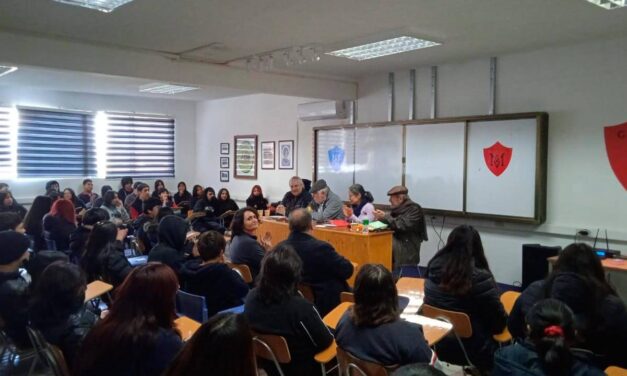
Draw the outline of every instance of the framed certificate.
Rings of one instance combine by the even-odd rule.
[[[234,156],[235,160],[234,165],[234,178],[251,179],[257,179],[257,135],[245,135],[243,136],[234,136]]]

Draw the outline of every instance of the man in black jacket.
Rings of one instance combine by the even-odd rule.
[[[312,228],[312,217],[308,211],[301,208],[291,212],[289,219],[290,236],[282,243],[289,245],[294,248],[302,260],[303,264],[303,271],[302,282],[312,287],[314,294],[315,304],[321,315],[325,315],[339,304],[341,292],[350,290],[346,280],[353,274],[353,267],[350,261],[337,253],[331,244],[317,239],[311,235]]]
[[[11,230],[0,232],[0,244],[2,244],[2,252],[0,252],[0,317],[4,322],[4,329],[8,336],[14,341],[17,346],[24,347],[29,346],[29,340],[25,328],[28,322],[28,301],[30,297],[29,287],[30,281],[28,274],[20,272],[20,268],[24,262],[29,259],[29,254],[28,249],[30,242],[26,236]]]

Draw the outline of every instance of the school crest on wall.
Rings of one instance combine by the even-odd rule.
[[[329,164],[332,170],[336,171],[336,172],[340,171],[343,161],[344,161],[345,153],[344,149],[343,149],[336,145],[332,148],[328,150],[328,154]]]
[[[500,176],[508,167],[510,163],[512,156],[513,149],[509,147],[503,145],[498,141],[491,146],[483,149],[484,158],[486,165],[491,172],[496,176]]]
[[[622,124],[604,127],[604,132],[606,149],[611,168],[619,181],[627,191],[627,122]]]

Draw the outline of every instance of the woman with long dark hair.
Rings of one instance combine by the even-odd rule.
[[[272,247],[270,233],[265,234],[263,238],[258,241],[257,234],[257,229],[259,226],[259,220],[257,211],[249,207],[238,210],[235,214],[231,226],[232,239],[231,240],[229,254],[232,262],[239,264],[246,264],[249,268],[254,279],[259,272],[262,260],[267,251]]]
[[[224,376],[257,376],[251,332],[245,316],[230,313],[216,314],[199,328],[177,356],[164,374],[165,376],[196,375],[210,374]]]
[[[575,316],[568,306],[556,299],[544,299],[534,304],[526,315],[526,339],[500,349],[495,353],[495,365],[492,375],[549,375],[553,376],[582,375],[604,375],[603,371],[591,365],[590,360],[590,353],[573,348],[577,343]]]
[[[89,236],[85,247],[85,251],[81,258],[81,266],[85,272],[89,282],[102,278],[103,280],[116,286],[120,285],[124,279],[130,272],[132,267],[124,255],[122,242],[126,235],[128,230],[118,228],[117,225],[110,221],[102,221],[95,224]]]
[[[165,189],[165,185],[163,180],[160,179],[156,179],[154,183],[154,190],[152,193],[152,197],[159,198],[159,192],[161,189]]]
[[[354,222],[361,222],[364,220],[374,221],[375,217],[374,213],[375,209],[374,205],[371,203],[375,200],[369,191],[365,191],[364,187],[360,184],[353,184],[348,189],[349,193],[348,198],[349,196],[350,207],[344,205],[343,212],[348,221]]]
[[[124,207],[122,201],[118,197],[118,193],[112,190],[106,191],[103,196],[103,200],[101,208],[107,211],[109,215],[111,221],[115,223],[120,224],[130,221],[130,216]]]
[[[470,318],[473,330],[471,337],[463,340],[470,359],[479,369],[490,369],[497,345],[492,336],[503,331],[506,325],[507,316],[499,298],[500,294],[484,253],[480,235],[472,226],[463,225],[455,228],[450,234],[444,247],[438,251],[428,264],[427,277],[425,285],[425,303],[439,308],[466,313]],[[454,363],[463,362],[463,355],[454,339],[446,338],[438,343],[438,355],[440,359]]]
[[[174,202],[177,206],[186,205],[188,208],[191,204],[191,201],[192,197],[191,193],[187,190],[186,183],[182,181],[180,181],[177,185],[177,191],[174,195],[173,198]]]
[[[19,204],[15,201],[11,192],[7,191],[5,192],[0,192],[0,212],[13,212],[19,215],[22,220],[26,216],[27,210],[23,206]]]
[[[197,201],[202,199],[204,194],[204,188],[200,185],[194,185],[191,194],[192,195],[190,204],[190,208],[194,209]]]
[[[224,224],[226,228],[229,228],[233,217],[224,214],[232,213],[233,214],[240,208],[234,200],[230,198],[230,192],[225,188],[221,188],[218,193],[218,210],[217,215],[220,216],[226,215],[224,217]]]
[[[40,195],[35,198],[31,207],[24,219],[24,225],[27,235],[33,240],[33,250],[36,252],[47,249],[46,243],[43,234],[43,217],[51,210],[52,200],[49,196]]]
[[[320,366],[314,360],[315,355],[329,346],[333,340],[333,336],[323,322],[313,304],[304,299],[299,293],[297,287],[301,279],[302,269],[302,262],[297,254],[291,247],[284,245],[278,245],[264,258],[257,287],[250,292],[246,300],[244,312],[254,330],[261,333],[281,335],[286,339],[291,356],[291,362],[280,366],[286,375],[320,375]],[[275,374],[275,367],[271,364],[262,363],[269,374]]]
[[[87,336],[77,357],[74,375],[79,376],[124,375],[145,376],[160,375],[174,358],[183,345],[178,331],[175,326],[175,297],[178,286],[177,276],[168,266],[158,263],[149,263],[134,269],[119,287],[114,302],[105,318],[96,325]]]
[[[66,200],[71,201],[74,205],[76,211],[78,212],[82,210],[82,209],[86,209],[85,203],[78,198],[74,190],[70,188],[65,188],[63,191],[63,198]]]
[[[43,219],[43,223],[44,237],[49,246],[49,249],[63,251],[69,250],[69,240],[70,234],[76,230],[76,218],[74,205],[70,201],[63,199],[59,199],[54,202],[49,213]],[[54,248],[51,247],[54,243]]]
[[[79,267],[68,262],[58,261],[51,264],[45,268],[34,287],[30,308],[30,314],[31,324],[41,332],[49,343],[57,346],[61,349],[68,364],[72,364],[81,342],[85,336],[98,319],[94,313],[86,309],[85,302],[86,280]]]
[[[379,264],[365,264],[360,270],[356,278],[354,291],[355,305],[345,313],[339,322],[336,331],[336,340],[339,346],[358,358],[384,365],[402,365],[414,363],[430,363],[432,352],[424,338],[421,326],[401,319],[398,301],[398,294],[391,271]]]
[[[268,209],[268,201],[263,195],[262,189],[260,185],[253,185],[250,196],[246,199],[246,206],[253,208],[256,210],[264,210]]]
[[[517,300],[508,319],[508,328],[514,338],[525,338],[525,317],[533,305],[541,299],[552,298],[563,302],[575,313],[575,327],[582,341],[580,346],[595,353],[597,363],[602,369],[611,364],[627,368],[627,358],[624,351],[627,343],[627,312],[624,303],[607,280],[600,260],[590,246],[582,243],[572,243],[562,251],[549,276],[544,280],[535,282],[528,286]]]

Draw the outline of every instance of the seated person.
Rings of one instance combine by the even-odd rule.
[[[290,190],[284,196],[282,200],[279,202],[276,210],[277,214],[281,214],[287,216],[294,210],[300,208],[307,208],[312,200],[311,194],[305,189],[303,181],[300,177],[294,176],[289,180]]]
[[[244,314],[249,320],[251,328],[260,333],[282,335],[286,340],[291,356],[291,363],[280,365],[285,375],[320,375],[320,366],[314,359],[315,355],[328,347],[333,342],[333,337],[324,323],[314,306],[300,295],[297,288],[300,279],[302,268],[301,260],[293,249],[289,246],[281,245],[271,250],[264,259],[257,287],[251,291],[246,299]],[[259,364],[272,376],[276,373],[274,365],[266,361]]]
[[[202,199],[198,199],[194,205],[192,217],[192,226],[195,231],[202,232],[214,230],[224,234],[225,228],[219,224],[219,203],[215,195],[215,190],[211,187],[207,187],[204,191]]]
[[[498,349],[495,355],[495,364],[492,375],[597,375],[601,376],[606,373],[590,364],[590,353],[572,348],[577,341],[575,318],[573,312],[563,303],[554,299],[544,299],[534,304],[526,315],[526,330],[527,338],[523,341],[516,342],[511,345]]]
[[[320,179],[312,185],[311,192],[313,199],[312,203],[310,205],[313,211],[312,216],[313,220],[320,222],[322,222],[334,219],[344,219],[343,209],[343,202],[336,194],[331,191],[324,179]]]
[[[49,212],[53,202],[49,196],[40,195],[40,196],[35,197],[30,209],[24,219],[24,226],[26,230],[26,234],[31,238],[33,251],[36,252],[47,249],[47,245],[44,238],[43,227],[43,217]]]
[[[126,197],[134,192],[133,183],[133,178],[129,176],[126,176],[121,178],[121,184],[120,182],[121,187],[118,192],[118,198],[124,203],[125,207],[127,206],[125,203]]]
[[[212,317],[198,329],[170,365],[164,376],[199,375],[207,374],[210,369],[212,375],[227,376],[258,376],[257,372],[251,332],[246,318],[242,315],[230,313],[222,313]]]
[[[165,185],[163,180],[159,179],[156,179],[154,183],[154,190],[152,193],[152,197],[157,198],[159,198],[159,194],[160,190],[165,189],[166,189]]]
[[[360,270],[356,278],[354,294],[355,300],[355,305],[345,312],[338,324],[336,331],[336,341],[339,347],[360,359],[388,366],[416,363],[430,363],[432,356],[432,352],[424,337],[421,326],[401,319],[397,291],[392,274],[381,264],[366,264]]]
[[[57,180],[52,180],[45,183],[45,194],[48,195],[52,192],[59,192],[60,190],[60,185]]]
[[[65,188],[63,191],[63,199],[67,200],[72,202],[75,208],[75,210],[77,214],[83,210],[86,209],[86,205],[84,204],[82,200],[80,200],[73,189],[69,188]]]
[[[138,241],[138,243],[142,252],[146,253],[156,245],[158,239],[152,239],[149,235],[149,228],[152,226],[158,226],[158,215],[160,211],[160,201],[156,198],[149,197],[143,204],[143,212],[132,222],[131,226],[134,230],[134,233]]]
[[[5,192],[0,192],[0,213],[9,212],[16,213],[22,220],[26,216],[27,210],[21,205],[16,202],[15,201],[11,192],[9,190]]]
[[[134,268],[116,292],[115,299],[107,315],[95,325],[85,338],[77,356],[72,376],[100,376],[123,375],[146,376],[161,375],[183,346],[179,331],[176,329],[175,296],[178,289],[178,280],[171,268],[159,263],[150,263]]]
[[[282,244],[288,245],[295,249],[302,261],[303,267],[302,281],[311,287],[314,293],[316,307],[323,317],[340,303],[340,294],[344,291],[350,291],[347,281],[353,273],[353,267],[350,261],[337,253],[331,244],[314,238],[311,234],[313,230],[311,214],[305,209],[297,209],[291,212],[289,219],[290,236]]]
[[[225,264],[224,251],[226,244],[224,237],[220,233],[213,231],[209,231],[200,235],[195,244],[195,252],[201,258],[187,261],[181,271],[182,280],[185,281],[183,290],[187,292],[205,297],[209,317],[223,310],[242,305],[249,290],[247,285],[238,273],[232,270]]]
[[[94,202],[99,196],[93,192],[94,185],[93,187],[93,181],[90,179],[84,179],[82,183],[83,188],[83,192],[78,195],[78,198],[89,208],[93,206]]]
[[[159,223],[158,228],[158,243],[149,253],[148,258],[148,262],[158,261],[169,266],[178,274],[179,274],[186,257],[185,252],[186,237],[189,230],[189,225],[187,221],[177,216],[172,215],[164,217]]]
[[[0,318],[4,323],[3,329],[11,340],[19,347],[28,348],[31,346],[25,329],[28,322],[28,303],[30,296],[30,276],[22,270],[20,270],[21,266],[29,259],[30,254],[28,250],[30,243],[29,239],[23,234],[11,230],[0,232],[0,244],[2,244],[2,250],[0,253]]]
[[[25,230],[22,220],[18,214],[13,212],[0,212],[0,231],[12,230],[24,234]]]
[[[110,221],[103,221],[96,224],[91,232],[87,241],[85,251],[81,258],[81,267],[85,271],[88,283],[100,279],[115,286],[120,285],[131,271],[132,267],[124,255],[124,251],[122,243],[126,236],[128,231],[127,229],[122,229]]]
[[[178,208],[178,207],[174,201],[173,201],[169,191],[165,188],[161,188],[158,193],[158,197],[161,203],[161,206],[164,207],[174,208]]]
[[[494,352],[498,346],[491,336],[502,332],[506,325],[507,316],[500,300],[500,295],[486,259],[479,234],[472,226],[461,225],[455,228],[450,234],[444,247],[438,251],[428,264],[424,303],[443,309],[465,313],[469,316],[472,326],[472,336],[462,340],[471,362],[481,370],[490,370]],[[459,346],[454,337],[448,336],[437,344],[437,354],[441,360],[457,364],[464,363],[464,358]]]
[[[127,223],[130,219],[130,217],[123,205],[122,201],[118,197],[116,191],[110,190],[105,192],[103,196],[103,200],[102,204],[100,208],[106,210],[108,213],[111,221],[117,224]]]
[[[60,198],[53,203],[49,214],[45,215],[43,219],[43,223],[44,237],[49,245],[49,250],[69,251],[69,240],[70,234],[76,230],[76,218],[74,206],[71,202]]]
[[[135,219],[139,217],[143,213],[145,212],[144,203],[148,201],[149,198],[151,198],[150,193],[150,189],[148,185],[140,182],[138,182],[136,190],[138,191],[137,196],[132,202],[129,206],[130,206],[130,213],[131,219]],[[130,196],[126,198],[130,201]]]
[[[40,331],[48,342],[60,348],[68,365],[73,363],[77,352],[84,337],[99,318],[86,308],[85,301],[86,281],[79,267],[68,262],[57,261],[51,264],[44,270],[35,286],[30,307],[30,314],[31,324]]]
[[[271,237],[269,233],[265,234],[260,243],[257,238],[257,229],[259,225],[258,216],[257,212],[250,208],[242,208],[235,213],[231,226],[232,238],[230,245],[229,256],[232,262],[236,264],[244,264],[248,266],[254,279],[259,273],[261,262],[265,254],[271,247]]]
[[[95,199],[91,207],[94,208],[100,208],[103,204],[104,200],[104,196],[107,192],[112,191],[113,191],[113,188],[109,185],[103,185],[101,188],[101,196]]]
[[[364,190],[363,186],[359,184],[354,184],[349,187],[348,198],[349,196],[350,207],[346,206],[343,207],[343,213],[349,222],[362,222],[367,219],[371,222],[375,220],[375,216],[374,214],[375,208],[372,203],[374,200],[372,194]]]
[[[234,200],[230,198],[230,192],[225,188],[221,188],[218,193],[217,197],[218,203],[218,209],[216,215],[222,217],[226,228],[229,228],[232,220],[233,214],[240,208]]]
[[[266,210],[269,208],[268,199],[264,198],[262,190],[260,185],[254,185],[251,192],[250,196],[246,199],[246,206],[253,208],[256,210]]]
[[[82,221],[76,230],[70,234],[70,242],[69,246],[72,254],[70,256],[73,263],[80,264],[80,260],[85,250],[85,246],[88,238],[95,224],[101,221],[109,220],[109,215],[107,211],[101,208],[93,208],[85,211]]]
[[[575,314],[575,326],[578,336],[584,341],[578,345],[596,354],[595,359],[599,367],[604,369],[611,364],[627,368],[627,358],[624,351],[627,340],[627,312],[624,303],[607,280],[600,260],[590,246],[582,243],[575,243],[566,247],[561,253],[549,276],[544,280],[534,282],[525,289],[515,303],[508,320],[508,328],[514,338],[525,339],[525,318],[531,308],[537,301],[547,298],[556,299],[566,304]]]

